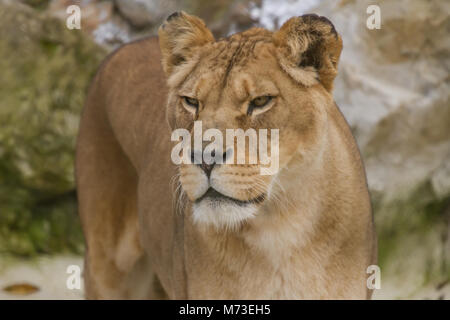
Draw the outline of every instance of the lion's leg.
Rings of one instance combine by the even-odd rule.
[[[96,116],[95,112],[88,106],[82,119],[77,149],[77,182],[79,210],[86,242],[85,265],[85,280],[86,298],[91,299],[105,299],[150,298],[155,297],[153,290],[154,274],[151,270],[147,257],[141,247],[139,239],[136,190],[137,186],[137,177],[135,170],[126,157],[112,134],[111,129]]]
[[[84,273],[85,285],[85,295],[87,299],[168,299],[167,295],[161,285],[155,274],[152,272],[145,255],[140,258],[126,274],[121,272],[115,265],[103,260],[97,259],[93,264],[89,262],[89,255],[86,253],[85,262],[85,269]],[[102,265],[108,270],[100,274],[93,273],[93,270]],[[113,286],[106,286],[112,281]]]

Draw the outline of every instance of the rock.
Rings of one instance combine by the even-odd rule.
[[[142,27],[159,24],[165,19],[168,14],[177,10],[178,4],[179,1],[173,0],[114,0],[117,6],[122,15],[128,19],[132,25],[139,28]]]
[[[76,5],[80,7],[81,18],[80,25],[82,31],[88,34],[99,44],[111,50],[131,40],[131,28],[127,21],[114,11],[114,2],[110,1],[88,0],[90,1],[64,0],[52,0],[46,12],[65,21],[69,16],[66,10],[70,5]]]
[[[431,177],[431,184],[435,195],[440,199],[444,199],[449,197],[450,193],[450,161],[445,161],[441,166],[436,169],[433,173]]]
[[[83,243],[76,214],[76,207],[74,187],[74,154],[79,118],[88,84],[105,53],[103,49],[95,44],[80,31],[67,29],[63,21],[13,1],[1,0],[0,5],[0,97],[0,182],[0,251],[13,251],[19,254],[28,255],[37,252],[51,252],[69,248],[78,251]]]
[[[164,1],[142,0],[109,1],[103,0],[88,0],[84,1],[72,0],[47,0],[44,5],[38,5],[47,12],[65,21],[68,17],[66,10],[70,5],[78,5],[81,10],[81,30],[88,34],[98,43],[110,51],[125,43],[151,35],[156,35],[159,27],[166,18],[173,12],[182,10],[201,17],[212,31],[216,38],[224,37],[232,33],[252,27],[256,22],[250,14],[251,7],[262,0],[253,1],[249,0],[241,1],[232,0],[216,1],[194,0],[174,0]],[[30,5],[34,5],[34,1],[21,0]]]
[[[190,14],[196,15],[202,18],[213,33],[218,38],[226,36],[231,32],[235,32],[246,29],[254,25],[256,21],[250,16],[250,5],[261,0],[253,1],[248,0],[242,1],[229,0],[221,1],[189,0],[171,0],[167,1],[141,0],[114,0],[120,12],[131,24],[136,30],[132,30],[131,35],[133,39],[141,36],[144,34],[138,30],[143,28],[146,34],[156,34],[158,28],[167,16],[174,12],[183,10]]]
[[[429,1],[426,5],[423,1],[397,2],[380,1],[382,20],[381,30],[370,30],[365,27],[366,15],[358,15],[354,12],[364,12],[369,3],[349,4],[340,8],[337,17],[333,20],[343,32],[345,48],[335,93],[338,102],[350,122],[359,142],[365,161],[371,189],[380,200],[387,202],[406,197],[428,181],[435,170],[449,159],[450,151],[450,83],[448,77],[450,65],[449,39],[441,32],[450,26],[450,20],[446,14],[446,1]]]
[[[124,20],[117,16],[113,16],[110,20],[100,24],[97,27],[92,33],[92,35],[96,43],[100,44],[111,50],[117,48],[121,45],[131,41],[134,37],[134,36],[128,24]]]
[[[253,1],[246,0],[242,1],[234,1],[232,0],[218,1],[192,0],[183,1],[182,9],[191,14],[196,15],[203,19],[205,23],[212,32],[216,39],[227,36],[233,33],[245,30],[256,25],[257,20],[253,19],[250,13],[250,8],[261,0]]]

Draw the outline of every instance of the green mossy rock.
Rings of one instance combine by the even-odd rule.
[[[100,48],[79,30],[69,30],[63,22],[23,5],[10,2],[0,2],[0,251],[11,251],[22,255],[65,250],[79,251],[83,242],[76,213],[74,185],[74,151],[79,118],[88,84],[105,53],[104,49]]]

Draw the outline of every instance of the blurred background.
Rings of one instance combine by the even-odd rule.
[[[0,0],[0,299],[45,298],[78,299],[83,297],[82,289],[69,290],[66,285],[68,265],[82,266],[83,238],[76,210],[76,194],[74,186],[74,151],[79,119],[87,87],[101,60],[110,52],[124,43],[156,33],[157,28],[170,13],[181,10],[201,17],[218,38],[256,26],[262,26],[274,31],[289,18],[307,13],[316,13],[328,17],[342,36],[344,46],[334,91],[336,101],[349,122],[362,152],[367,172],[379,242],[379,264],[381,268],[381,289],[375,292],[374,298],[399,299],[450,299],[450,17],[450,2],[445,0],[382,0],[376,1],[336,0],[243,0],[80,0]],[[74,4],[81,7],[81,30],[70,30],[66,27],[67,7]],[[377,4],[381,11],[381,28],[370,30],[366,27],[367,6]]]

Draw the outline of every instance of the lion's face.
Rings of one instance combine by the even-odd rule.
[[[264,29],[252,29],[216,42],[198,18],[181,13],[169,19],[160,29],[160,42],[164,57],[163,64],[168,75],[168,82],[170,90],[168,102],[168,119],[172,129],[183,128],[191,132],[189,163],[180,164],[179,179],[183,190],[193,205],[193,217],[197,222],[211,224],[220,227],[234,227],[254,216],[267,201],[279,199],[278,173],[287,168],[292,159],[301,160],[317,147],[326,118],[325,107],[331,98],[329,92],[319,78],[320,74],[314,65],[299,67],[300,63],[292,60],[293,49],[289,43],[292,30],[281,30],[274,34]],[[212,128],[223,135],[223,141],[209,140],[222,149],[207,149],[213,160],[208,162],[201,158],[201,154],[211,142],[207,141],[195,145],[194,121],[201,121],[202,133]],[[255,130],[253,138],[245,137],[245,148],[238,148],[238,139],[228,139],[227,129]],[[270,157],[270,163],[263,161],[264,154]],[[270,166],[270,175],[261,173]],[[183,42],[191,42],[183,52]],[[326,23],[328,33],[335,31]],[[197,164],[192,162],[200,154],[200,159]]]

